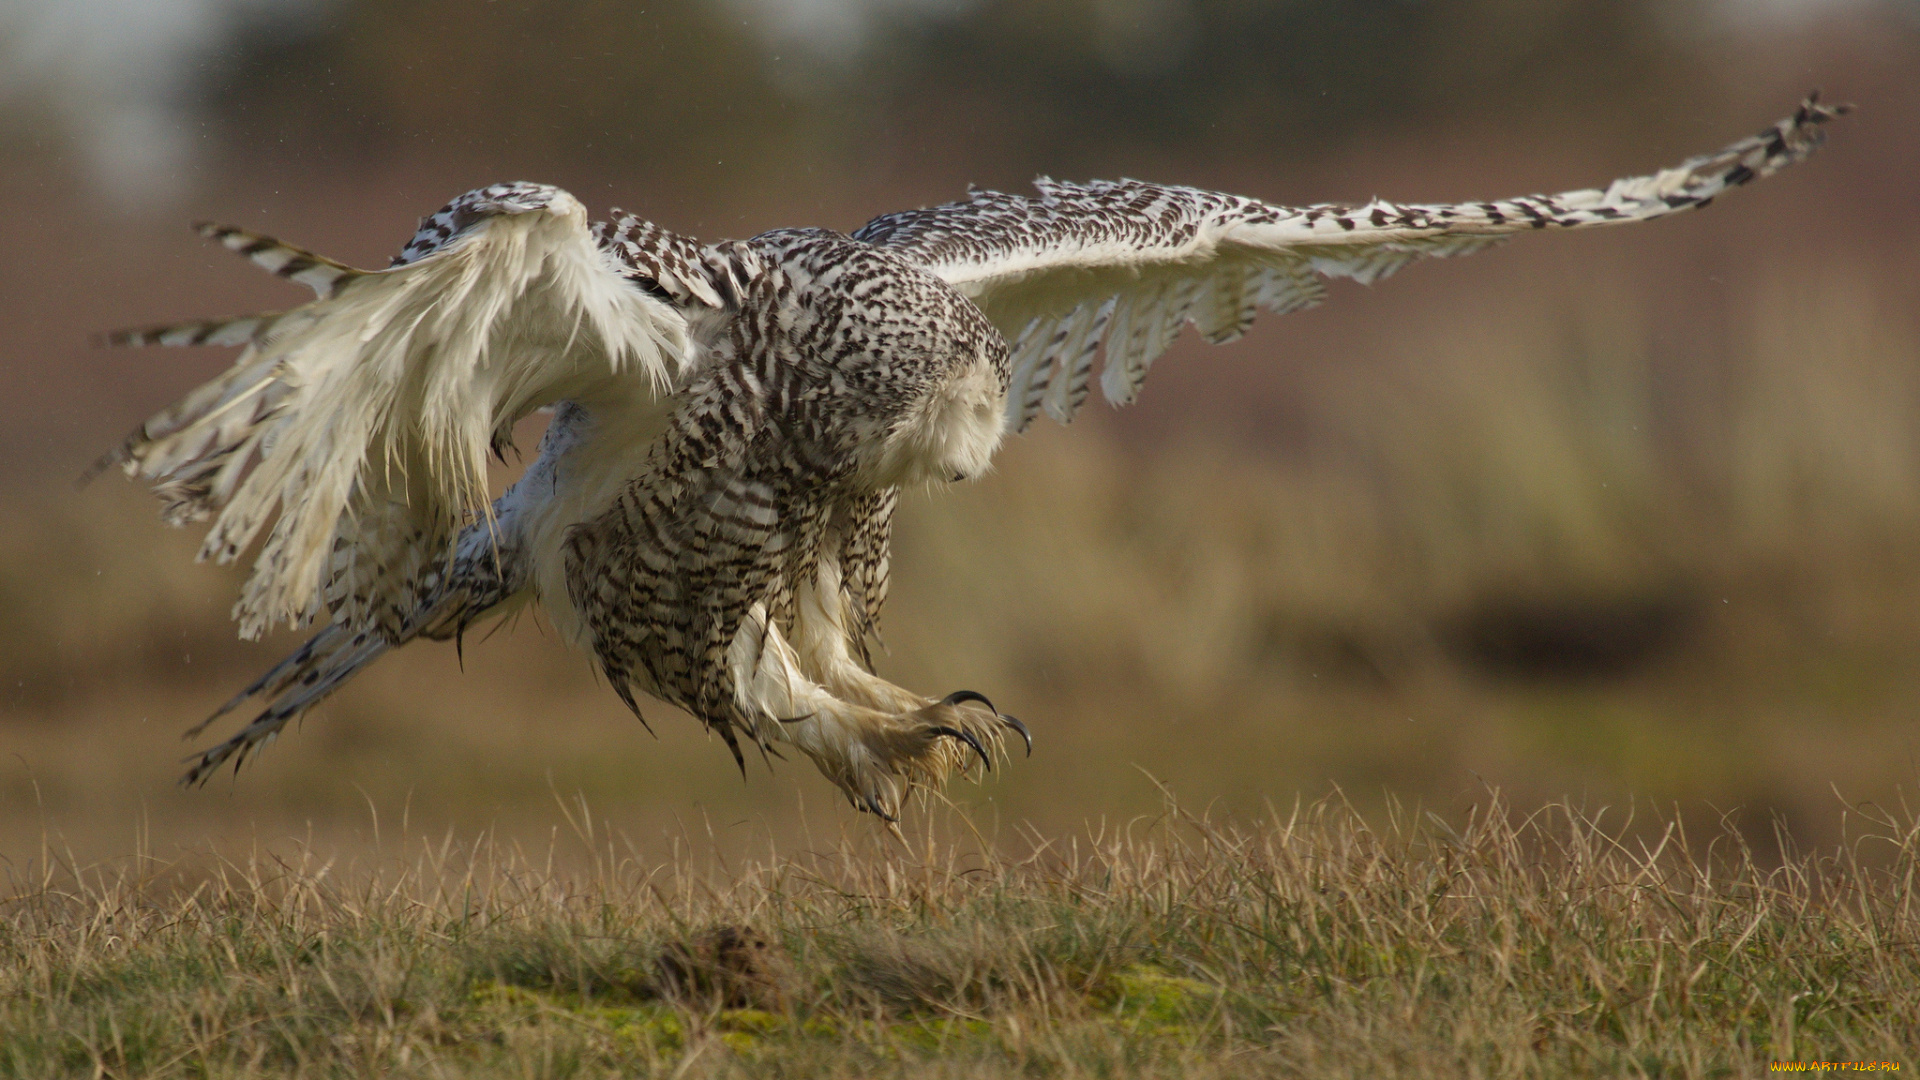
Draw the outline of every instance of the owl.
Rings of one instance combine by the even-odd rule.
[[[1188,324],[1215,345],[1239,338],[1260,310],[1286,314],[1321,302],[1329,277],[1371,283],[1422,257],[1472,253],[1515,235],[1644,221],[1691,209],[1809,155],[1840,108],[1808,98],[1791,116],[1722,150],[1601,188],[1451,205],[1274,206],[1247,197],[1133,181],[1036,184],[1032,195],[976,191],[960,202],[880,216],[849,235],[812,227],[706,244],[618,211],[597,224],[567,191],[536,183],[501,183],[461,195],[428,218],[386,270],[362,271],[247,230],[202,225],[201,234],[317,295],[284,312],[123,332],[118,343],[239,346],[234,366],[145,423],[102,462],[151,483],[170,523],[210,521],[200,556],[226,563],[252,552],[253,568],[234,611],[244,637],[282,622],[318,631],[214,715],[258,698],[261,710],[238,734],[196,756],[184,780],[193,784],[247,755],[387,652],[422,639],[460,641],[464,631],[537,602],[567,641],[589,652],[636,716],[645,696],[689,711],[744,761],[742,745],[804,753],[856,808],[895,822],[907,797],[974,765],[990,769],[1016,735],[1031,753],[1029,728],[971,689],[928,697],[878,677],[868,649],[888,590],[891,522],[902,487],[961,482],[984,474],[1002,441],[1041,417],[1070,422],[1094,390],[1116,406],[1133,402],[1151,367]],[[487,458],[509,447],[515,422],[542,408],[552,413],[535,460],[499,499],[486,499]]]

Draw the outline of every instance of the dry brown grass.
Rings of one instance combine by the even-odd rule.
[[[53,855],[13,882],[0,942],[0,1076],[773,1076],[1753,1075],[1773,1059],[1897,1061],[1920,1040],[1920,821],[1854,807],[1848,845],[1763,868],[1737,832],[1688,836],[1669,824],[1651,846],[1626,841],[1621,817],[1557,803],[1525,816],[1490,796],[1456,829],[1425,813],[1394,811],[1376,828],[1336,797],[1249,826],[1205,820],[1169,804],[1159,817],[1065,839],[1029,836],[982,852],[956,818],[886,851],[878,836],[721,866],[637,860],[577,803],[565,808],[575,835],[534,856],[483,837],[401,838],[360,864],[336,865],[294,845],[168,865],[149,859],[78,868]],[[715,958],[713,927],[770,945],[750,978],[686,972]]]
[[[980,688],[1035,727],[1036,756],[949,793],[992,843],[943,818],[903,853],[863,826],[803,763],[741,779],[685,718],[661,717],[656,741],[532,621],[466,652],[417,648],[377,665],[235,783],[177,792],[178,734],[292,644],[232,641],[233,575],[188,563],[195,538],[159,529],[150,500],[112,478],[77,496],[68,480],[140,418],[225,365],[223,353],[86,351],[86,334],[127,324],[284,305],[284,287],[192,242],[182,220],[237,220],[376,266],[424,209],[473,183],[526,171],[711,238],[808,221],[850,228],[874,210],[949,199],[964,181],[1063,169],[1054,148],[1031,166],[874,133],[854,174],[764,175],[753,190],[681,192],[650,163],[614,173],[490,153],[477,174],[442,140],[395,161],[237,160],[164,220],[112,220],[44,147],[2,158],[11,188],[32,195],[0,261],[0,397],[0,869],[0,1075],[1252,1074],[1746,1075],[1778,1056],[1895,1060],[1917,1040],[1913,819],[1835,813],[1834,788],[1857,805],[1914,784],[1920,690],[1920,286],[1909,184],[1920,163],[1920,81],[1898,35],[1878,34],[1816,63],[1765,62],[1736,46],[1712,66],[1746,103],[1714,113],[1690,93],[1659,108],[1687,122],[1649,133],[1644,109],[1612,110],[1619,128],[1568,128],[1524,99],[1324,160],[1270,147],[1212,164],[1128,151],[1086,175],[1130,173],[1293,201],[1456,198],[1574,186],[1716,144],[1817,82],[1863,109],[1818,158],[1703,214],[1649,228],[1532,242],[1338,294],[1324,309],[1261,323],[1230,350],[1184,343],[1158,365],[1141,405],[1014,441],[990,479],[904,508],[882,673],[921,690]],[[766,979],[713,970],[721,927],[749,928],[786,957]],[[554,788],[586,793],[596,824],[552,842]],[[1588,630],[1615,643],[1570,664],[1538,647]],[[1263,808],[1334,783],[1352,796],[1274,819]],[[1167,810],[1141,762],[1215,821]],[[660,958],[673,956],[693,1000],[660,998]],[[1673,816],[1582,813],[1632,796]],[[1398,814],[1394,794],[1440,813]]]
[[[77,198],[24,221],[10,286],[29,317],[0,324],[11,402],[0,531],[0,858],[14,882],[0,927],[0,1075],[607,1075],[637,1072],[825,1074],[1744,1074],[1775,1056],[1887,1059],[1916,1044],[1911,819],[1841,825],[1832,789],[1858,804],[1913,784],[1920,695],[1920,336],[1904,188],[1917,143],[1886,88],[1822,157],[1711,212],[1654,229],[1544,241],[1406,274],[1212,351],[1187,341],[1161,363],[1140,406],[1016,440],[991,478],[904,508],[882,673],[925,691],[980,688],[1035,727],[1036,756],[948,793],[994,842],[959,843],[956,819],[901,853],[864,829],[803,763],[741,779],[688,720],[664,716],[655,741],[534,620],[466,652],[413,648],[369,671],[238,781],[176,792],[178,734],[290,645],[232,642],[232,576],[188,563],[194,539],[157,528],[149,501],[112,479],[76,497],[67,479],[137,418],[225,363],[223,355],[60,352],[90,330],[170,316],[276,306],[286,296],[165,229],[127,229],[85,262],[67,256],[92,210]],[[1245,163],[1218,186],[1290,197],[1458,197],[1571,183],[1650,160],[1538,155],[1523,138],[1498,162],[1471,143],[1382,149],[1276,189],[1291,163]],[[278,172],[216,195],[195,213],[248,213],[295,238],[366,261],[463,177],[397,182],[386,219],[342,208],[339,178],[284,192]],[[673,981],[736,1003],[660,999],[658,958],[719,956],[714,927],[749,927],[787,957],[774,980],[692,972]],[[1162,797],[1137,762],[1216,816],[1213,826],[1171,812],[1116,834],[1085,823],[1154,812]],[[586,793],[598,824],[549,850],[553,788]],[[1692,832],[1667,838],[1667,818],[1581,815],[1577,805],[1654,801]],[[1262,808],[1332,784],[1353,798],[1270,821]],[[1538,812],[1523,820],[1479,796],[1483,777]],[[412,822],[402,842],[371,827],[363,804]],[[856,191],[859,210],[927,199]],[[678,818],[713,823],[674,851]],[[116,859],[138,819],[147,856]],[[1393,816],[1396,793],[1441,814]]]

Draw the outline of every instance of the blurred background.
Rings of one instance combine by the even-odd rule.
[[[1188,335],[1157,367],[1140,404],[1015,439],[987,480],[904,502],[881,672],[927,693],[976,687],[1032,725],[1036,754],[950,794],[990,836],[1045,835],[1159,811],[1159,780],[1189,805],[1247,818],[1340,788],[1364,809],[1395,799],[1454,814],[1497,785],[1522,809],[1558,797],[1711,823],[1727,813],[1764,848],[1778,820],[1805,843],[1839,836],[1845,801],[1895,804],[1920,775],[1920,4],[1910,0],[622,0],[0,0],[0,183],[10,195],[0,269],[0,858],[18,870],[49,836],[85,859],[299,838],[349,850],[381,828],[546,842],[577,797],[644,851],[691,845],[724,853],[871,830],[803,760],[737,774],[724,748],[658,705],[652,738],[535,617],[465,651],[425,644],[382,662],[239,776],[180,792],[181,733],[297,642],[238,643],[226,618],[239,575],[190,560],[198,537],[162,529],[147,496],[114,474],[76,492],[73,479],[128,429],[231,361],[227,350],[107,352],[88,337],[121,326],[282,307],[305,295],[196,240],[186,223],[206,217],[266,232],[362,266],[383,266],[425,212],[490,180],[541,179],[708,240],[801,224],[853,229],[872,215],[1048,176],[1181,182],[1286,202],[1470,199],[1590,186],[1714,148],[1783,116],[1809,87],[1860,105],[1813,160],[1693,215],[1628,229],[1532,238],[1459,262],[1421,264],[1372,289],[1338,283],[1323,309],[1261,321],[1243,342],[1215,350]]]

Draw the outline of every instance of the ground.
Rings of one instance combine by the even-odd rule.
[[[404,840],[367,866],[337,865],[299,848],[76,869],[48,851],[39,865],[18,868],[0,937],[0,1076],[702,1076],[1753,1075],[1782,1060],[1900,1063],[1920,1040],[1920,913],[1911,900],[1920,847],[1916,822],[1860,807],[1848,847],[1763,867],[1735,832],[1640,842],[1565,803],[1523,814],[1490,795],[1463,826],[1404,811],[1370,824],[1337,797],[1256,823],[1214,823],[1176,808],[1126,829],[981,849],[940,839],[945,827],[724,867],[639,865],[577,813],[575,836],[539,858],[481,839]]]

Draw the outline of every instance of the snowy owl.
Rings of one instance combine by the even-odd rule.
[[[881,216],[849,235],[810,227],[706,245],[618,211],[596,225],[576,198],[550,185],[508,182],[465,193],[428,218],[388,269],[366,272],[241,229],[201,226],[202,234],[318,296],[285,312],[124,332],[116,343],[241,346],[232,368],[152,418],[103,461],[153,483],[169,523],[212,519],[200,556],[226,563],[259,546],[234,617],[249,638],[280,622],[322,628],[214,716],[259,697],[265,709],[234,737],[194,757],[187,783],[235,763],[385,653],[421,638],[443,640],[537,600],[567,641],[592,653],[618,696],[639,715],[638,691],[688,710],[742,758],[741,744],[803,752],[858,808],[894,821],[909,793],[1001,755],[1009,732],[1033,746],[1026,727],[971,690],[931,699],[877,677],[867,647],[888,588],[891,520],[901,487],[980,477],[1008,432],[1022,432],[1039,415],[1070,422],[1097,383],[1109,403],[1133,402],[1150,367],[1189,322],[1212,344],[1235,340],[1262,308],[1282,314],[1319,303],[1331,276],[1373,282],[1419,258],[1476,252],[1513,234],[1642,221],[1692,208],[1809,155],[1838,109],[1809,98],[1789,117],[1720,151],[1603,188],[1453,205],[1274,206],[1245,197],[1140,182],[1036,183],[1033,196],[976,191],[960,202]],[[553,413],[535,461],[500,499],[486,499],[487,456],[508,447],[515,422],[543,407]]]

